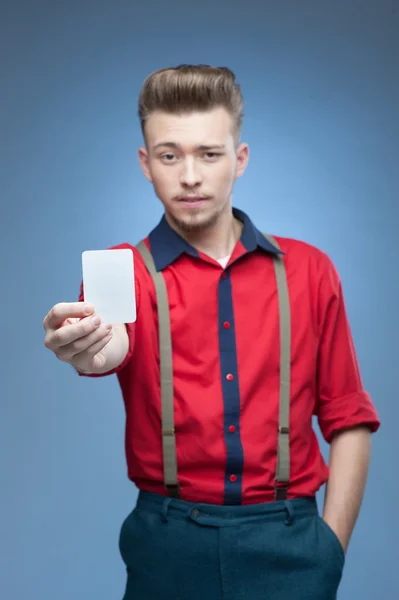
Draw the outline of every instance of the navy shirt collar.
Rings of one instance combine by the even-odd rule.
[[[151,250],[157,271],[163,270],[178,258],[181,254],[185,253],[189,255],[199,257],[198,251],[187,242],[170,227],[164,215],[158,225],[152,231],[149,236]],[[240,241],[249,253],[259,248],[274,254],[283,254],[283,252],[270,243],[256,227],[249,218],[243,211],[233,208],[233,215],[243,223],[243,229]]]

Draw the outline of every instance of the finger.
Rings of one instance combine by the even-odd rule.
[[[61,360],[68,362],[77,355],[87,351],[92,345],[100,341],[105,337],[112,334],[112,326],[107,327],[97,327],[96,330],[65,345],[57,347],[55,351],[56,356]],[[68,329],[73,327],[71,325]],[[108,328],[111,327],[111,330]]]
[[[97,330],[101,323],[101,318],[95,314],[88,317],[86,317],[78,321],[67,326],[61,327],[55,330],[49,330],[45,340],[45,346],[49,349],[55,351],[91,334],[92,332]]]
[[[85,356],[93,357],[101,351],[111,340],[113,336],[113,332],[111,329],[105,337],[91,345],[84,351]],[[80,355],[83,355],[84,352],[76,354],[73,358],[76,360],[79,359]]]
[[[82,319],[80,318],[67,318],[65,322],[61,325],[68,324],[74,324],[80,321]]]
[[[67,318],[78,317],[84,317],[94,313],[94,308],[92,305],[82,302],[77,302],[75,303],[58,303],[51,309],[44,319],[43,325],[45,329],[55,329],[64,322]]]

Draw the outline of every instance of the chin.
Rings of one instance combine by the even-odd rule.
[[[188,232],[197,232],[206,229],[211,226],[217,221],[218,217],[218,213],[207,214],[203,214],[199,213],[195,215],[185,216],[183,218],[179,215],[172,214],[171,217],[176,226],[182,230]]]

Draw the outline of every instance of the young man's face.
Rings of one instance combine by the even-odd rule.
[[[214,225],[222,215],[231,211],[231,196],[235,180],[244,173],[248,160],[248,146],[242,143],[237,149],[234,142],[232,118],[225,108],[217,108],[207,112],[197,112],[180,115],[174,115],[162,112],[153,112],[146,122],[146,148],[140,148],[139,153],[140,164],[146,177],[154,186],[155,192],[163,204],[168,222],[183,231],[198,231]]]

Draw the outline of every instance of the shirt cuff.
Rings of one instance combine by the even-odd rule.
[[[372,433],[376,432],[380,426],[380,421],[376,410],[373,405],[370,397],[367,392],[357,392],[338,398],[330,399],[321,403],[318,414],[318,421],[321,432],[326,442],[330,443],[334,433],[350,428],[363,425],[369,427]]]

